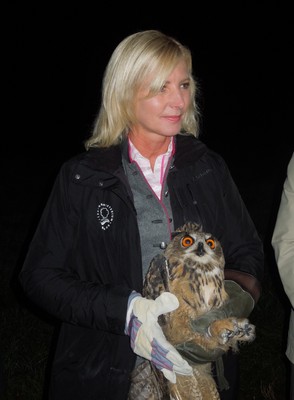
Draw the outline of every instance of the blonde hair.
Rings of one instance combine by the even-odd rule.
[[[181,134],[190,134],[197,137],[199,128],[199,112],[195,101],[196,83],[192,75],[192,56],[190,50],[173,38],[168,36],[157,30],[147,30],[138,32],[127,37],[121,41],[112,54],[104,73],[102,84],[102,99],[100,109],[94,124],[92,134],[84,143],[87,150],[91,147],[107,147],[120,143],[123,138],[127,136],[129,130],[135,121],[135,116],[133,112],[133,106],[135,97],[141,85],[152,77],[148,96],[156,95],[160,90],[168,77],[180,60],[184,60],[187,66],[190,80],[190,104],[182,120]]]

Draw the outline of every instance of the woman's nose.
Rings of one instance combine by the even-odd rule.
[[[181,110],[182,109],[184,108],[184,99],[182,93],[180,91],[176,91],[172,94],[171,99],[171,104],[173,108],[177,108]]]

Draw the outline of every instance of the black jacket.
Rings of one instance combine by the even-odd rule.
[[[143,282],[139,233],[132,194],[122,166],[120,145],[105,149],[92,149],[66,162],[61,168],[31,244],[19,279],[27,295],[37,304],[62,321],[52,370],[51,387],[53,400],[126,399],[129,385],[129,375],[134,366],[135,356],[129,345],[129,338],[124,333],[128,296],[132,290],[141,291]],[[204,229],[219,238],[223,246],[226,259],[226,273],[258,299],[263,271],[263,255],[262,244],[224,161],[220,156],[210,150],[200,141],[192,137],[177,136],[174,161],[170,168],[167,179],[175,227],[182,225],[186,221],[195,221],[201,223]]]

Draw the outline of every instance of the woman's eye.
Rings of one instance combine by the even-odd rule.
[[[190,85],[190,82],[186,82],[182,84],[182,87],[185,89],[189,89]]]
[[[211,238],[209,239],[207,239],[206,242],[208,246],[212,249],[214,249],[216,244],[214,240]]]
[[[194,239],[193,238],[189,236],[186,236],[182,238],[182,246],[186,248],[191,246],[194,242]]]

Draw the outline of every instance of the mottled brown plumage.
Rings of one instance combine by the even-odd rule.
[[[164,291],[169,291],[177,296],[180,305],[178,309],[170,313],[160,317],[159,322],[167,338],[174,346],[186,342],[194,343],[204,349],[211,349],[222,348],[225,352],[230,348],[237,350],[238,342],[251,342],[255,337],[255,328],[247,319],[229,318],[214,321],[210,326],[209,333],[200,333],[193,330],[191,322],[209,311],[222,306],[228,298],[224,285],[224,268],[225,260],[220,242],[210,234],[203,232],[197,224],[187,223],[176,231],[174,236],[163,255],[156,256],[151,263],[144,282],[143,296],[154,299]],[[183,400],[216,400],[220,398],[215,382],[211,374],[211,362],[200,364],[191,364],[193,368],[193,376],[185,376],[177,375],[177,383],[173,384],[166,380],[160,372],[155,371],[163,392],[161,399],[168,398]],[[150,398],[159,398],[150,396]]]

